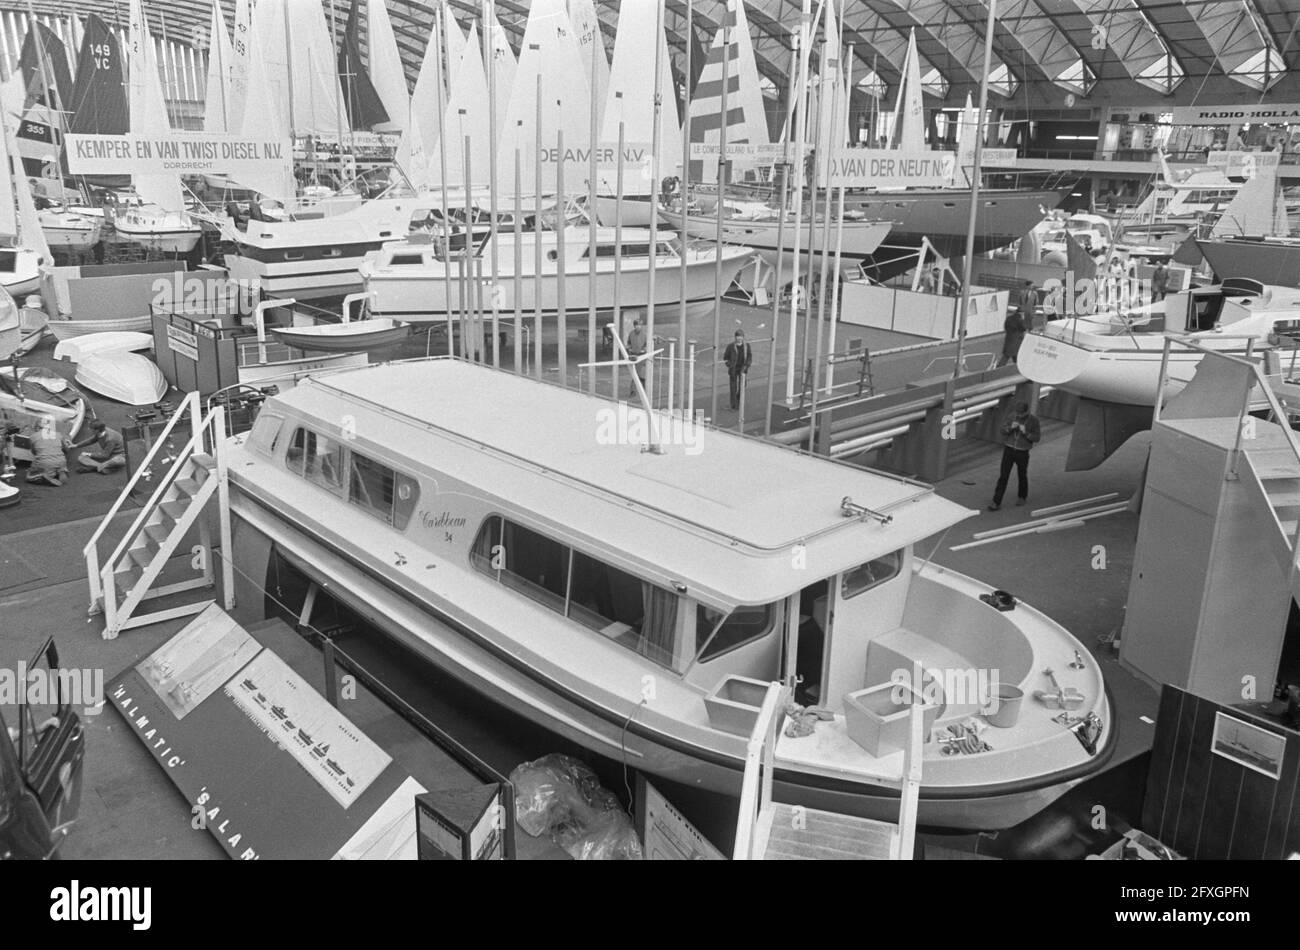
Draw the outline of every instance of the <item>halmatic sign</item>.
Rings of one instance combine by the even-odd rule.
[[[831,156],[829,182],[829,187],[864,188],[890,188],[914,186],[932,187],[946,184],[951,181],[956,158],[955,153],[925,150],[915,151],[880,149],[836,149]]]

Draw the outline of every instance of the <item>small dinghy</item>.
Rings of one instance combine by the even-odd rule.
[[[116,350],[86,356],[78,366],[75,379],[83,386],[114,400],[132,405],[151,405],[160,401],[168,390],[168,384],[159,368],[146,357],[126,350]]]
[[[5,367],[0,370],[0,425],[15,426],[20,431],[11,446],[12,458],[16,461],[31,461],[30,438],[43,424],[46,416],[53,418],[60,438],[73,438],[81,428],[85,415],[85,400],[65,379],[45,369],[36,367],[19,368],[16,382],[13,367]]]
[[[283,343],[303,350],[323,352],[364,352],[400,343],[410,334],[410,326],[388,318],[374,318],[364,320],[336,323],[323,323],[312,326],[286,327],[269,327],[272,334]]]
[[[55,358],[76,363],[80,363],[89,356],[106,354],[121,351],[138,351],[152,348],[153,342],[150,334],[131,331],[111,331],[90,334],[73,338],[59,342],[54,351]]]

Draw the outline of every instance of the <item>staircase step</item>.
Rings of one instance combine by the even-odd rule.
[[[215,459],[209,454],[196,452],[190,456],[190,461],[193,465],[210,473],[215,472],[216,466]]]
[[[199,492],[202,486],[202,479],[183,478],[178,480],[174,483],[177,488],[182,494],[191,498],[195,497]]]
[[[178,523],[185,514],[190,505],[190,498],[187,496],[182,496],[174,500],[165,502],[159,505],[158,510],[163,515],[174,523]]]
[[[1298,521],[1295,519],[1285,520],[1287,519],[1280,519],[1282,530],[1288,541],[1294,537],[1296,532]]]
[[[1295,507],[1300,507],[1300,491],[1288,490],[1282,491],[1268,491],[1267,496],[1272,508],[1277,509]]]
[[[773,803],[772,825],[764,855],[765,860],[817,859],[882,860],[890,858],[897,827],[889,823],[802,807],[797,814],[792,806],[781,803]]]
[[[127,557],[132,563],[143,569],[148,567],[157,555],[157,547],[147,546],[133,547],[127,551]]]
[[[142,532],[153,541],[160,545],[166,541],[171,533],[168,526],[160,522],[147,523]]]
[[[123,598],[123,594],[133,588],[142,576],[142,570],[138,567],[132,565],[119,567],[114,573],[115,583],[119,592],[119,604]]]

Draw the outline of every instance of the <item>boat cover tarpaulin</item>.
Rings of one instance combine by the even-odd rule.
[[[230,856],[248,860],[266,858],[331,859],[346,848],[381,810],[390,816],[392,796],[410,782],[410,776],[341,713],[335,709],[263,641],[277,629],[293,638],[279,621],[253,633],[245,629],[212,604],[159,649],[109,682],[108,700],[187,800],[202,809],[206,828]],[[409,803],[410,837],[414,836],[413,796]]]

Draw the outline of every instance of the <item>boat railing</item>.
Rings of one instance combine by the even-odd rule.
[[[752,860],[763,853],[763,842],[757,840],[760,833],[760,818],[771,804],[775,764],[775,745],[789,693],[788,688],[777,681],[769,684],[747,746],[733,856],[734,860]]]

